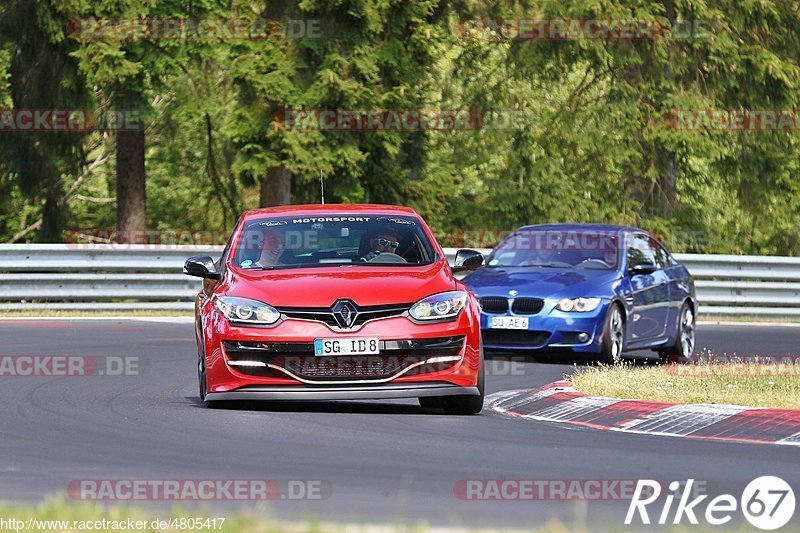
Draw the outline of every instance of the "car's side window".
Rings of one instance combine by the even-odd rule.
[[[656,257],[655,250],[650,247],[647,236],[643,234],[634,234],[633,239],[627,249],[627,262],[629,267],[638,263],[649,262],[654,264],[660,268],[659,264]]]
[[[652,237],[649,240],[649,247],[653,250],[655,259],[656,259],[656,264],[659,269],[668,267],[673,265],[669,255],[662,245]]]
[[[219,260],[217,264],[217,268],[221,271],[225,269],[225,264],[232,244],[233,238],[236,233],[236,228],[238,228],[240,220],[236,225],[234,229],[231,233],[227,241]]]

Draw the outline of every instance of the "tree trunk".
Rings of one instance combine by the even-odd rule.
[[[676,156],[675,152],[669,151],[664,154],[664,176],[662,188],[663,198],[661,205],[661,212],[662,216],[668,217],[672,216],[674,210],[677,205],[677,169]]]
[[[117,148],[117,164],[116,168],[117,186],[117,242],[128,243],[144,242],[146,225],[145,155],[145,137],[143,129],[129,131],[121,130],[117,132],[116,144]]]
[[[42,212],[42,223],[39,229],[38,238],[39,242],[51,243],[62,242],[63,238],[62,233],[66,223],[66,207],[61,204],[62,199],[64,192],[59,185],[55,185],[46,189],[45,194],[45,201]]]
[[[267,175],[261,179],[260,196],[260,206],[265,207],[285,205],[291,204],[291,195],[292,173],[282,165],[270,170]]]

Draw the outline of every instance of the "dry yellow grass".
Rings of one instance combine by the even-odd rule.
[[[760,363],[751,361],[716,364],[703,363],[686,365],[642,366],[622,365],[579,368],[569,379],[576,389],[588,395],[680,403],[710,403],[762,407],[800,409],[800,360],[793,364]]]

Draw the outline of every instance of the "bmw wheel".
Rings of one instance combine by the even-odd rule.
[[[620,307],[616,304],[612,304],[607,313],[603,331],[603,337],[600,356],[600,362],[611,365],[620,363],[624,346],[625,332],[625,322]]]
[[[692,309],[687,303],[683,303],[679,317],[675,338],[675,343],[669,347],[658,351],[663,363],[669,362],[670,358],[674,358],[678,363],[685,363],[692,359],[695,346],[695,335],[696,319]]]

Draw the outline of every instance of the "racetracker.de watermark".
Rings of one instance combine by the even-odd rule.
[[[200,516],[157,518],[145,520],[138,520],[131,517],[125,518],[75,519],[41,519],[33,515],[24,519],[0,517],[0,531],[8,530],[20,533],[24,531],[68,531],[72,532],[91,531],[147,531],[222,530],[226,519],[225,517],[214,517]]]
[[[690,377],[736,377],[759,376],[800,376],[800,356],[794,355],[728,355],[700,354],[686,364],[669,364],[664,366],[666,371],[674,375]]]
[[[635,479],[467,479],[457,481],[453,487],[454,496],[460,500],[475,501],[560,501],[591,500],[598,501],[631,500],[636,494],[639,480]],[[698,495],[705,490],[705,483],[697,483],[691,489]],[[648,498],[656,493],[656,488],[649,487]]]
[[[320,480],[231,479],[82,479],[69,481],[67,492],[71,499],[99,501],[204,501],[223,500],[246,501],[273,500],[320,500],[329,498],[333,492],[331,482]]]
[[[144,126],[141,114],[135,110],[112,110],[97,112],[85,109],[0,109],[0,132],[77,132],[100,131],[140,131]]]
[[[138,356],[113,356],[101,357],[77,355],[0,355],[0,378],[15,377],[70,377],[93,376],[135,376],[140,374],[140,362]]]
[[[282,108],[272,114],[272,124],[275,129],[314,131],[347,131],[370,132],[399,131],[458,131],[481,130],[519,130],[527,128],[532,118],[523,109],[502,109],[485,111],[473,109],[444,109],[422,108],[372,109],[294,109]]]
[[[66,231],[64,236],[66,248],[74,250],[123,250],[135,247],[140,250],[142,246],[150,247],[154,250],[161,250],[183,246],[208,246],[223,245],[230,236],[230,230],[201,230],[179,229],[141,230],[123,230],[96,228],[88,229],[72,229]]]
[[[680,131],[712,130],[719,131],[749,132],[772,131],[800,131],[800,112],[792,110],[771,109],[753,110],[690,109],[674,109],[665,115],[664,119],[668,127]]]
[[[705,39],[713,35],[714,23],[710,20],[688,20],[665,23],[655,19],[619,18],[594,19],[567,18],[474,18],[460,20],[455,24],[454,31],[461,39],[500,41],[517,41],[536,40],[559,41],[582,40],[624,41]]]
[[[325,21],[321,19],[300,19],[278,20],[263,18],[250,19],[246,18],[120,18],[114,19],[92,18],[82,18],[71,21],[68,25],[68,34],[73,38],[79,40],[103,40],[107,41],[124,40],[189,40],[269,40],[292,39],[320,39],[330,32]]]

